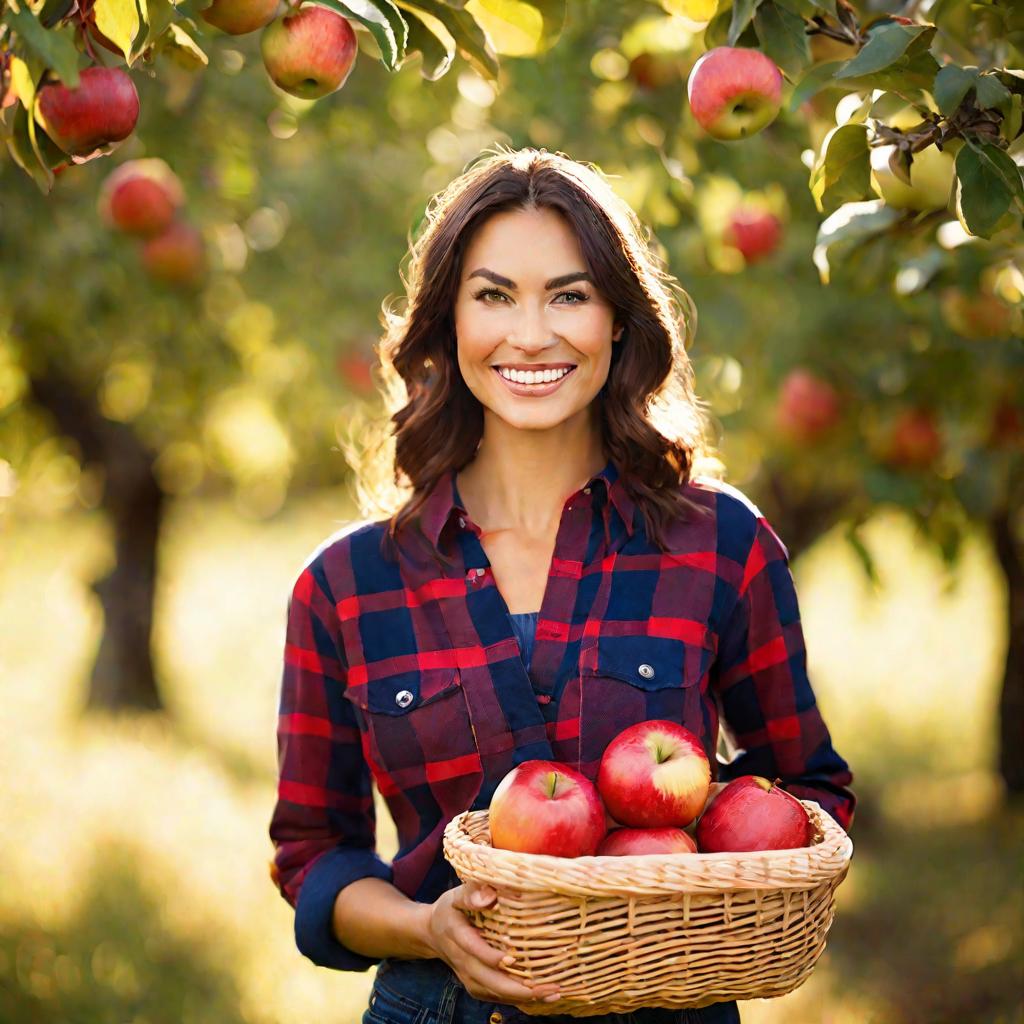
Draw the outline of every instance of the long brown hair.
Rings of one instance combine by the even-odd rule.
[[[396,540],[407,526],[418,523],[418,514],[433,485],[450,470],[459,470],[474,458],[484,428],[483,409],[462,378],[457,359],[453,315],[464,255],[473,236],[488,218],[500,212],[544,208],[558,212],[576,233],[587,269],[625,328],[613,351],[608,380],[597,397],[603,446],[643,514],[648,536],[664,550],[664,532],[670,523],[699,509],[681,494],[698,458],[714,466],[705,438],[706,412],[694,391],[692,366],[686,351],[695,335],[697,316],[692,299],[668,271],[664,256],[632,209],[617,195],[597,167],[542,149],[495,149],[485,151],[468,169],[429,201],[418,237],[409,241],[405,307],[399,311],[385,299],[381,320],[386,332],[377,346],[379,373],[394,432],[375,446],[350,434],[344,449],[355,470],[363,514],[374,508],[387,514],[390,540]]]

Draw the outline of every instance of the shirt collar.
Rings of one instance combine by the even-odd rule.
[[[439,549],[441,536],[450,519],[456,515],[466,515],[466,509],[458,500],[455,470],[449,470],[437,482],[429,494],[421,510],[421,523],[424,533],[435,549]],[[627,492],[618,471],[610,459],[601,471],[590,479],[585,486],[604,486],[612,504],[621,517],[629,535],[633,534],[636,505]]]

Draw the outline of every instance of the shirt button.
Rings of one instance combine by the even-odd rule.
[[[502,1014],[496,1011],[492,1012],[489,1018],[489,1024],[503,1024],[504,1019]]]
[[[643,677],[647,679],[653,678],[655,674],[653,667],[646,663],[642,663],[638,668],[639,674]]]
[[[485,573],[485,569],[481,567],[474,570],[476,577],[482,577]]]
[[[592,493],[591,492],[591,488],[590,487],[586,487],[585,489],[584,487],[583,493],[588,494]]]
[[[402,690],[396,695],[395,700],[397,705],[403,708],[407,707],[414,701],[414,696],[409,690]]]
[[[466,524],[466,521],[464,517],[459,517],[458,522],[458,523],[461,528],[465,528]]]

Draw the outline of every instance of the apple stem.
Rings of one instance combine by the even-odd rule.
[[[554,798],[557,786],[558,777],[556,772],[550,772],[548,779],[549,783],[548,788],[548,797]]]

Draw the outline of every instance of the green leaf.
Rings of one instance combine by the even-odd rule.
[[[703,39],[705,50],[709,50],[727,44],[732,15],[730,6],[726,6],[724,10],[719,11],[709,22],[705,28]]]
[[[736,46],[737,42],[752,20],[757,0],[734,0],[732,7],[730,24],[727,36],[727,45]]]
[[[758,8],[754,18],[754,27],[763,50],[787,75],[792,81],[811,63],[809,41],[804,31],[803,19],[769,0],[765,0]]]
[[[832,129],[823,142],[821,155],[812,172],[810,184],[812,195],[820,212],[831,213],[847,203],[863,200],[871,195],[870,178],[870,163],[867,127],[862,124],[850,123]]]
[[[1024,97],[1015,93],[1012,97],[1009,109],[1001,125],[1001,135],[1008,143],[1014,141],[1020,133],[1024,119]]]
[[[455,40],[438,19],[402,0],[398,0],[399,6],[413,15],[408,22],[408,35],[407,52],[419,51],[422,57],[421,76],[429,81],[436,81],[446,73],[454,59],[456,51]]]
[[[23,0],[8,0],[8,5],[2,19],[14,32],[27,49],[57,75],[68,88],[77,88],[79,82],[78,71],[78,61],[79,55],[69,31],[61,29],[46,30]]]
[[[47,28],[51,28],[57,25],[62,19],[68,15],[76,0],[46,0],[38,11],[38,20]]]
[[[391,71],[396,70],[402,55],[399,50],[399,39],[392,24],[390,15],[385,13],[378,5],[367,0],[313,0],[319,5],[335,11],[348,19],[358,21],[368,29],[377,43],[385,67]]]
[[[860,565],[873,587],[878,588],[881,584],[874,559],[869,550],[864,543],[858,531],[859,523],[854,522],[849,525],[845,532],[845,538],[851,547]]]
[[[828,284],[831,274],[831,265],[836,262],[836,257],[841,258],[885,231],[901,218],[901,213],[888,207],[880,200],[846,203],[823,221],[819,228],[812,257],[823,284]]]
[[[165,32],[178,15],[175,7],[170,0],[139,0],[140,14],[145,30],[137,35],[133,48],[132,61],[136,60],[150,46],[156,43]]]
[[[499,67],[496,55],[481,27],[468,12],[456,9],[440,0],[415,0],[415,6],[429,14],[441,22],[453,39],[459,52],[482,77],[493,82],[497,77]]]
[[[19,104],[16,111],[12,128],[7,140],[8,150],[15,163],[24,171],[31,176],[44,195],[51,190],[53,183],[53,173],[41,161],[31,136],[31,119],[24,106]]]
[[[157,51],[164,54],[177,65],[185,70],[193,71],[208,65],[208,58],[206,54],[185,30],[179,24],[171,23],[156,45]]]
[[[992,74],[983,74],[978,78],[975,88],[977,104],[982,110],[1002,106],[1009,103],[1011,96],[1010,91]]]
[[[1020,203],[1024,190],[1020,170],[1009,155],[995,145],[988,143],[975,144],[969,141],[957,155],[955,167],[957,179],[956,204],[958,218],[966,231],[975,236],[989,238],[1002,218],[1014,203]]]
[[[835,74],[837,79],[846,79],[878,72],[894,64],[906,53],[913,43],[927,34],[929,42],[935,31],[934,26],[907,26],[897,23],[886,23],[870,34],[868,41],[856,56],[846,63],[845,67]]]
[[[97,30],[118,46],[127,60],[130,56],[133,43],[140,29],[140,19],[135,0],[96,0],[93,9]]]
[[[974,85],[979,73],[977,68],[965,68],[952,64],[947,64],[938,71],[935,80],[933,94],[936,103],[941,113],[946,116],[951,116],[960,105],[967,94]]]
[[[810,69],[793,90],[787,109],[791,113],[796,112],[802,104],[811,98],[823,89],[835,84],[834,79],[834,72],[846,62],[840,61],[834,61],[816,65]]]

